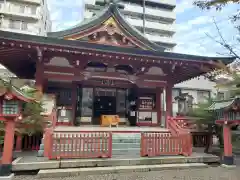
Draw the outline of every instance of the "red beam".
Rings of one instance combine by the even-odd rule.
[[[75,68],[69,67],[64,67],[58,66],[48,65],[44,65],[44,71],[54,72],[69,73],[73,73],[73,69]]]
[[[73,81],[75,79],[74,76],[75,75],[69,75],[61,74],[57,74],[45,73],[44,71],[44,78],[48,79],[49,80],[58,80]]]

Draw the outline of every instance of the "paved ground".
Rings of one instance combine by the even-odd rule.
[[[226,169],[228,168],[217,167],[213,167],[201,169],[196,169],[182,170],[176,171],[178,170],[160,171],[144,172],[117,174],[98,175],[88,176],[69,177],[65,178],[56,178],[40,179],[43,180],[60,180],[58,179],[67,180],[120,180],[240,180],[240,155],[237,155],[235,159],[237,166],[236,168]],[[38,178],[35,176],[17,176],[13,179],[16,180],[34,180]]]
[[[40,179],[43,180],[60,180],[58,179],[67,180],[120,180],[239,180],[240,178],[240,167],[230,169],[218,167],[212,167],[210,168],[200,169],[180,170],[158,171],[135,173],[128,173],[100,175],[86,176],[71,177],[63,178],[54,178]],[[33,180],[37,179],[36,176],[18,176],[13,179],[16,180]]]

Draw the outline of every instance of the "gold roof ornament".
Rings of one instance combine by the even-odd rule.
[[[104,25],[108,26],[117,27],[117,24],[114,18],[112,17],[111,17],[103,23]]]

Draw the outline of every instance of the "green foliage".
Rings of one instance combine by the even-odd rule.
[[[195,118],[199,120],[196,120],[197,125],[198,124],[214,124],[215,119],[215,115],[214,112],[210,111],[207,110],[213,102],[213,99],[210,98],[208,99],[204,102],[200,103],[194,108],[193,109],[192,111],[188,113],[188,116],[195,117],[197,117]]]
[[[221,147],[223,144],[222,130],[222,126],[220,125],[215,124],[216,117],[214,111],[209,111],[208,109],[212,104],[215,99],[210,98],[205,101],[207,102],[199,103],[197,106],[197,107],[192,110],[193,111],[189,113],[189,116],[193,117],[197,118],[196,119],[195,123],[200,127],[203,125],[207,125],[207,129],[204,130],[206,130],[211,134],[215,133],[219,140],[220,144]],[[206,148],[208,149],[209,147]],[[209,150],[205,150],[207,151]]]
[[[232,97],[239,96],[240,94],[240,76],[238,71],[232,71],[230,75],[229,73],[230,77],[230,79],[221,84],[216,85],[220,88],[223,88],[228,90],[230,92],[230,96]]]
[[[195,5],[201,8],[202,9],[207,9],[216,8],[217,10],[221,10],[223,7],[229,3],[238,3],[239,5],[240,1],[240,0],[207,0],[203,1],[203,0],[198,1],[200,0],[196,1],[195,0],[194,5]]]
[[[26,128],[22,129],[22,133],[33,134],[38,132],[42,132],[44,125],[44,119],[42,115],[41,114],[43,111],[42,104],[37,102],[29,102],[24,104],[23,108],[22,117],[23,115],[22,123],[28,127],[30,127],[31,128]]]
[[[23,116],[23,118],[21,122],[23,124],[27,127],[19,129],[21,132],[21,134],[28,134],[30,135],[35,133],[42,132],[42,131],[44,127],[44,117],[40,114],[44,111],[42,107],[42,103],[36,100],[34,101],[23,103],[22,118]],[[36,89],[26,89],[28,90],[23,90],[21,91],[29,97],[35,98],[36,97],[36,93],[38,93]]]
[[[4,135],[1,135],[0,138],[0,145],[4,144]]]

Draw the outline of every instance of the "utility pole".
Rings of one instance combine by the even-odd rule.
[[[146,11],[145,7],[146,9],[145,4],[145,0],[143,0],[143,17],[142,15],[143,23],[143,30],[142,28],[143,34],[145,34],[145,11]]]

